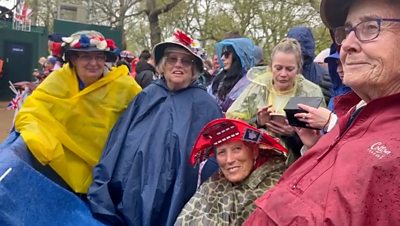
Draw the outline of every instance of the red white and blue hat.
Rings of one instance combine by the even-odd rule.
[[[105,39],[103,35],[99,32],[91,30],[90,31],[84,30],[85,31],[80,31],[73,34],[69,37],[62,37],[63,42],[62,45],[65,51],[64,54],[65,61],[69,61],[72,52],[87,52],[104,51],[106,54],[107,62],[113,62],[116,60],[116,56],[113,50],[117,48],[113,40],[109,39]]]

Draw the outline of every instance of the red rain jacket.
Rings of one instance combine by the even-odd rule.
[[[278,184],[256,201],[257,208],[244,225],[338,225],[342,226],[349,225],[400,225],[400,93],[372,101],[362,109],[350,126],[346,128],[347,123],[354,108],[344,115],[339,115],[339,124],[330,132],[322,137],[317,144],[291,166],[284,174]],[[343,107],[346,103],[341,102]]]

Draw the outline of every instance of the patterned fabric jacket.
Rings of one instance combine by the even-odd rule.
[[[258,168],[242,183],[238,185],[234,185],[230,182],[220,173],[215,174],[202,184],[196,193],[185,206],[174,225],[216,225],[220,226],[227,225],[241,225],[254,210],[255,206],[254,201],[275,184],[282,174],[285,168],[284,159],[280,156],[275,156],[267,161],[266,163]]]

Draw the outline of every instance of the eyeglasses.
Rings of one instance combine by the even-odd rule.
[[[376,39],[379,35],[381,30],[381,26],[382,22],[400,22],[400,19],[380,18],[376,18],[378,19],[373,19],[366,21],[361,22],[356,25],[353,27],[348,26],[344,26],[338,27],[334,29],[334,36],[336,44],[341,45],[343,41],[347,38],[351,31],[354,31],[355,35],[359,41],[370,41]]]
[[[194,62],[195,61],[189,58],[184,58],[172,56],[168,56],[167,58],[166,56],[166,63],[172,66],[174,66],[178,61],[179,60],[181,64],[185,67],[190,67]]]
[[[230,51],[226,51],[222,53],[221,57],[229,58],[228,57],[230,56],[231,52]]]
[[[96,62],[104,62],[106,61],[106,57],[103,53],[103,55],[96,55],[80,54],[82,55],[78,55],[78,59],[82,61],[87,63],[92,61],[93,58]]]

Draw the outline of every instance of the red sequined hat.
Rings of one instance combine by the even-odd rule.
[[[260,148],[263,149],[275,150],[285,155],[288,153],[288,150],[282,146],[279,142],[267,134],[256,128],[241,120],[230,119],[224,118],[220,118],[212,121],[205,126],[200,133],[194,145],[190,158],[190,163],[194,165],[205,160],[209,158],[209,156],[214,154],[214,147],[215,147],[229,141],[235,141],[239,140],[254,143],[259,144]]]

